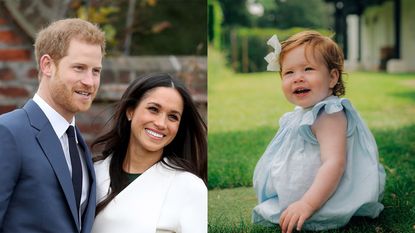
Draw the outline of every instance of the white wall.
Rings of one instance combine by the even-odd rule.
[[[401,60],[405,61],[407,71],[415,71],[415,1],[411,0],[402,0],[402,7],[401,11],[402,15],[401,20],[402,25],[401,30]]]
[[[358,58],[358,50],[359,34],[358,30],[359,30],[358,26],[359,22],[358,15],[348,15],[346,19],[347,23],[347,31],[348,51],[344,51],[348,53],[348,58],[345,62],[345,66],[346,72],[355,70],[359,69]]]
[[[381,48],[386,47],[393,47],[395,43],[394,12],[394,5],[392,1],[388,1],[379,6],[374,6],[367,8],[361,17],[361,23],[362,33],[361,37],[362,49],[361,67],[366,70],[378,70],[381,57]],[[411,0],[401,0],[401,16],[400,59],[392,59],[388,61],[387,68],[387,72],[415,72],[415,1]],[[354,24],[348,27],[355,27]]]
[[[380,60],[380,52],[382,47],[394,47],[394,38],[393,15],[393,2],[386,2],[379,6],[368,7],[362,15],[361,23],[362,31],[362,57],[361,62],[364,69],[369,70],[376,70],[379,68]]]

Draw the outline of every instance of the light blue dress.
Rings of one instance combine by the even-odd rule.
[[[261,224],[278,224],[281,213],[292,203],[300,199],[312,184],[315,176],[321,164],[319,144],[310,128],[323,110],[328,114],[344,111],[347,119],[347,162],[345,171],[335,192],[326,203],[305,222],[303,229],[308,230],[322,230],[336,228],[346,225],[352,216],[367,216],[375,219],[384,208],[380,201],[383,195],[386,175],[382,165],[378,162],[378,153],[376,143],[371,133],[359,115],[352,106],[349,100],[331,96],[312,107],[305,109],[297,106],[293,112],[286,113],[280,120],[280,128],[263,155],[258,162],[254,172],[253,183],[258,199],[258,204],[253,210],[253,222]]]

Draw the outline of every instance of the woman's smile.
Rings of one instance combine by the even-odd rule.
[[[152,138],[159,140],[160,140],[164,137],[166,136],[154,130],[147,128],[145,128],[146,133]]]

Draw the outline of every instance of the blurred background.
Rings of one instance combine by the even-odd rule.
[[[408,0],[310,0],[306,1],[298,0],[210,0],[209,5],[208,37],[214,48],[225,51],[227,60],[235,72],[255,72],[265,70],[266,66],[263,61],[263,55],[270,49],[263,42],[273,34],[277,34],[280,40],[285,40],[288,36],[305,29],[312,29],[333,37],[338,44],[343,48],[347,62],[347,70],[378,70],[392,72],[402,72],[415,71],[415,45],[413,41],[415,37],[414,22],[415,2]]]
[[[181,79],[187,85],[202,114],[206,120],[207,97],[207,0],[171,0],[167,1],[157,0],[22,0],[0,0],[0,114],[22,106],[36,92],[38,84],[36,64],[33,51],[33,46],[36,32],[55,20],[70,17],[77,17],[85,19],[97,24],[105,31],[107,43],[106,57],[104,58],[100,89],[91,109],[87,112],[77,115],[77,124],[85,135],[86,140],[90,142],[112,114],[111,104],[118,100],[130,82],[142,74],[153,72],[167,72]]]
[[[385,209],[377,219],[353,218],[346,227],[328,232],[378,233],[395,232],[414,232],[415,225],[415,208],[415,95],[415,1],[407,0],[208,0],[208,71],[209,167],[208,171],[209,201],[209,232],[280,232],[280,228],[276,226],[269,228],[251,225],[251,212],[257,201],[252,185],[252,176],[256,164],[280,126],[278,120],[286,112],[293,111],[294,106],[286,100],[281,90],[279,72],[266,72],[267,63],[263,58],[273,49],[265,43],[275,33],[281,41],[298,32],[311,29],[333,38],[343,50],[346,58],[345,65],[346,98],[350,99],[375,136],[378,146],[380,160],[387,172],[386,189],[383,202]]]

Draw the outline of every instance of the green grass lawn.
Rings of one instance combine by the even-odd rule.
[[[235,74],[225,67],[225,62],[220,53],[211,49],[208,56],[209,88],[208,96],[209,148],[209,232],[279,232],[278,228],[264,228],[250,225],[250,214],[257,201],[252,186],[252,174],[257,161],[278,129],[278,121],[282,114],[293,109],[292,105],[286,101],[280,88],[279,74],[272,72],[248,74]],[[415,74],[403,74],[395,75],[383,73],[355,72],[346,76],[346,95],[365,120],[375,136],[379,149],[380,159],[387,171],[387,181],[384,201],[385,209],[377,220],[361,218],[354,219],[344,228],[330,232],[415,232]]]

